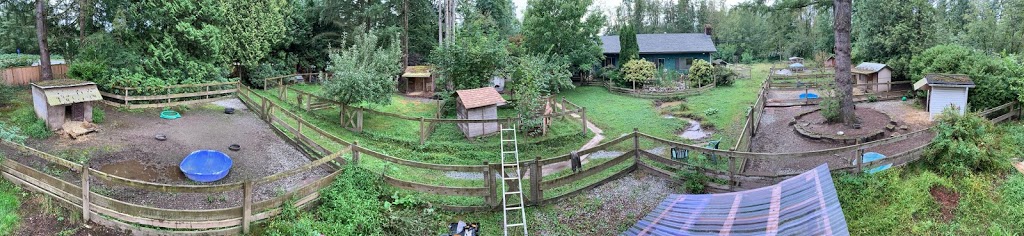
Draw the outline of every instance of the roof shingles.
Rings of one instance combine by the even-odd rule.
[[[456,94],[462,102],[465,108],[470,109],[492,105],[503,105],[508,102],[492,87],[484,87],[482,88],[463,90],[457,90]]]
[[[709,53],[717,51],[714,43],[709,35],[697,33],[677,33],[673,34],[637,34],[637,43],[639,47],[639,53],[644,54],[688,53],[694,53],[698,52]],[[619,42],[619,36],[615,35],[611,36],[601,36],[603,53],[608,54],[618,54],[622,48]]]

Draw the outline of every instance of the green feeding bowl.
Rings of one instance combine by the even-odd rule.
[[[179,114],[178,112],[171,110],[165,110],[160,113],[160,116],[161,118],[171,120],[181,118],[180,112]]]

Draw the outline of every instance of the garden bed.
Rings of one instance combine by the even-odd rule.
[[[836,143],[847,144],[854,144],[868,142],[880,139],[885,137],[886,130],[886,126],[896,122],[884,113],[868,108],[858,108],[855,112],[860,122],[860,128],[852,128],[848,127],[844,124],[836,122],[832,123],[827,122],[820,109],[817,109],[801,113],[794,117],[790,124],[799,135],[812,140],[819,140]]]

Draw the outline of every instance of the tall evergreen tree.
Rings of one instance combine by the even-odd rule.
[[[639,51],[637,39],[635,29],[630,25],[626,25],[620,29],[619,36],[620,51],[619,55],[618,66],[626,63],[630,60],[637,59],[639,58]]]
[[[907,77],[910,61],[914,55],[934,45],[935,40],[935,8],[926,0],[911,0],[905,1],[883,0],[861,0],[854,3],[855,12],[853,23],[858,26],[854,30],[854,58],[858,61],[874,61],[886,64],[893,68],[895,79],[910,79]]]

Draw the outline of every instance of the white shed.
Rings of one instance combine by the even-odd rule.
[[[868,62],[865,62],[858,65],[851,70],[857,84],[863,86],[854,86],[854,89],[863,93],[888,92],[891,88],[891,83],[890,85],[892,74],[892,69],[885,64]]]
[[[926,109],[929,113],[932,120],[941,113],[946,107],[953,107],[959,109],[960,114],[964,114],[968,108],[968,99],[969,89],[975,87],[975,85],[969,76],[960,74],[926,74],[923,79],[914,84],[915,90],[927,90],[928,94],[926,100]]]

